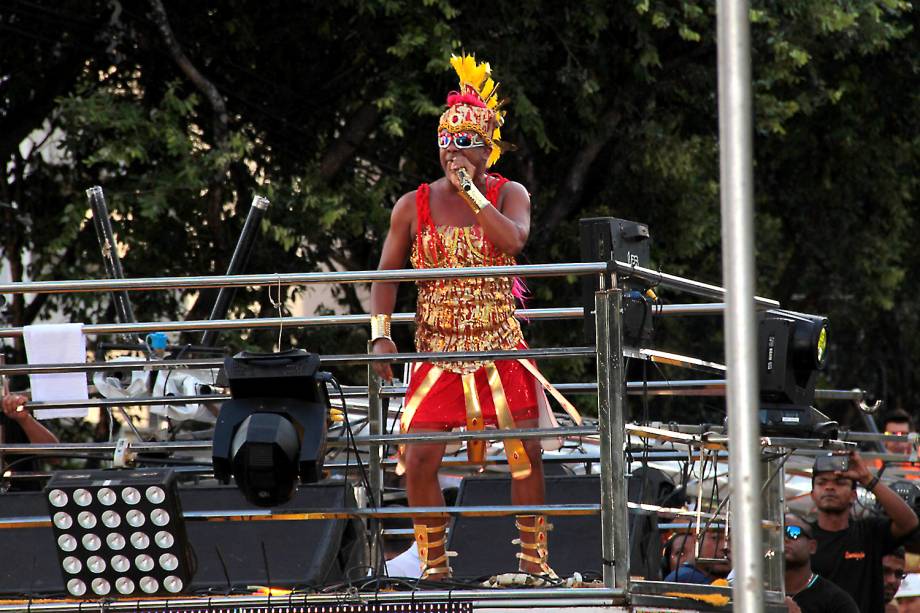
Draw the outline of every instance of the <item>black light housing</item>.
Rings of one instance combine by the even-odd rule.
[[[799,313],[785,310],[770,310],[759,313],[758,364],[761,403],[760,410],[761,432],[768,435],[836,437],[837,424],[813,407],[818,372],[826,366],[828,323],[827,317]]]
[[[759,364],[761,397],[763,401],[804,406],[812,405],[818,373],[826,365],[826,356],[828,321],[826,317],[804,314],[782,310],[771,310],[760,313],[759,332]]]
[[[229,383],[232,399],[223,404],[215,429],[212,458],[216,479],[228,484],[232,475],[246,499],[257,506],[273,506],[288,501],[293,494],[297,479],[305,483],[315,482],[321,479],[329,404],[323,373],[318,372],[319,356],[300,349],[264,354],[243,352],[225,359],[224,373]]]
[[[44,490],[65,586],[70,596],[80,598],[173,595],[187,592],[194,570],[174,474],[171,469],[63,471],[55,473]]]

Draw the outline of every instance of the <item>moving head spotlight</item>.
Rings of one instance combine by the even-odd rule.
[[[223,404],[216,424],[213,445],[213,465],[216,479],[229,484],[231,474],[247,500],[258,506],[273,506],[288,501],[293,494],[298,476],[303,483],[317,482],[321,476],[326,437],[327,417],[330,405],[325,385],[328,374],[316,371],[320,363],[319,356],[300,349],[265,354],[244,352],[225,359],[224,368],[233,398]]]
[[[837,423],[829,420],[824,414],[813,408],[818,373],[826,364],[828,321],[826,317],[781,310],[769,310],[759,314],[758,363],[761,405],[760,410],[761,432],[766,435],[783,436],[816,436],[833,438],[837,436]]]

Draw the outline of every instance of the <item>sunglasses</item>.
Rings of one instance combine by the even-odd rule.
[[[481,147],[485,144],[479,134],[473,133],[461,132],[453,134],[449,132],[441,132],[438,136],[438,145],[440,149],[447,149],[452,141],[457,149],[464,149]]]
[[[787,525],[784,529],[785,537],[791,540],[797,540],[802,537],[811,538],[811,535],[809,534],[799,526],[791,525]]]

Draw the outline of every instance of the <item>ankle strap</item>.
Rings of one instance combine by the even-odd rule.
[[[517,529],[523,532],[540,533],[544,533],[553,530],[553,525],[547,522],[545,516],[541,515],[518,515],[515,520],[515,524]],[[520,520],[526,518],[534,518],[534,524],[529,526],[520,523]]]

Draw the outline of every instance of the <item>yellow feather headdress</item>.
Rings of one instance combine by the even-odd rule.
[[[507,111],[502,110],[505,101],[498,98],[498,85],[491,77],[491,68],[488,62],[477,63],[474,55],[466,54],[460,56],[452,55],[450,62],[459,78],[461,91],[449,93],[447,102],[448,108],[440,118],[438,130],[447,130],[451,132],[474,131],[482,136],[491,149],[487,164],[490,168],[510,146],[501,141],[501,129]]]

